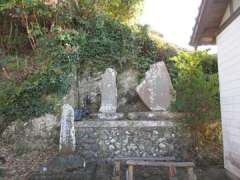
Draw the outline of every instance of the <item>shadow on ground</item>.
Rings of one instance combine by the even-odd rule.
[[[112,180],[113,164],[108,161],[96,161],[86,162],[78,156],[70,155],[71,156],[63,157],[59,156],[55,157],[49,161],[46,165],[42,166],[37,170],[33,172],[28,176],[27,180],[89,180]],[[137,167],[134,172],[135,180],[168,180],[168,168],[151,168]],[[232,180],[224,169],[219,167],[215,167],[201,168],[195,168],[195,172],[199,180]],[[185,170],[181,169],[177,169],[177,180],[186,180],[187,178]],[[126,167],[124,164],[122,167],[122,180],[125,180],[125,173]]]

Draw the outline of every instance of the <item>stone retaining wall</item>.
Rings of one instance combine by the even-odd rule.
[[[104,158],[125,157],[159,157],[174,156],[175,132],[175,125],[173,121],[144,121],[123,120],[119,121],[84,121],[75,123],[76,139],[76,146],[77,152],[81,154],[84,157],[96,158],[100,159]]]

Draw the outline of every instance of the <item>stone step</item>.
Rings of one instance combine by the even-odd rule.
[[[123,113],[92,113],[94,114],[90,114],[90,117],[89,115],[88,120],[90,119],[93,120],[121,120],[125,118],[125,114]]]
[[[184,114],[180,113],[174,113],[166,111],[161,111],[159,112],[132,112],[127,114],[127,118],[131,120],[141,120],[145,119],[150,120],[176,120],[180,119],[184,117]]]
[[[163,121],[145,120],[128,120],[124,119],[126,120],[111,120],[113,121],[107,120],[100,120],[102,121],[97,120],[79,121],[74,123],[75,129],[82,128],[124,128],[122,127],[131,128],[142,128],[153,127],[151,128],[158,127],[174,127],[175,125],[174,121],[165,120],[167,121],[161,120]]]
[[[182,113],[175,113],[164,111],[160,111],[162,112],[140,112],[122,113],[113,113],[109,114],[99,113],[90,114],[90,116],[86,119],[84,120],[109,120],[107,121],[116,120],[132,120],[139,121],[143,120],[147,121],[158,120],[176,120],[180,119],[184,117],[184,114]]]

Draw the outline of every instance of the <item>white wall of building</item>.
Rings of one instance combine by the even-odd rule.
[[[223,132],[224,150],[225,168],[234,174],[240,177],[240,16],[232,22],[217,38],[218,52],[219,73],[220,85],[221,109]]]

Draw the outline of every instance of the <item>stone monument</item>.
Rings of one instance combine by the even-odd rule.
[[[110,68],[108,68],[102,76],[102,79],[100,84],[101,98],[101,106],[99,111],[102,113],[116,113],[117,105],[117,90],[116,79],[117,73],[114,69]]]
[[[173,88],[169,74],[167,69],[165,63],[161,61],[155,64],[151,65],[150,69],[146,72],[144,81],[138,86],[137,86],[136,90],[138,94],[147,107],[152,111],[166,111],[169,106],[170,105],[173,98]]]
[[[122,114],[118,113],[116,113],[117,107],[117,88],[116,79],[117,73],[114,69],[110,68],[107,68],[102,76],[102,79],[100,83],[101,99],[101,106],[99,110],[98,118],[101,119],[110,119],[108,120],[118,119],[122,117]]]
[[[76,141],[75,137],[74,120],[74,109],[68,104],[64,104],[63,106],[63,110],[61,120],[60,140],[59,150],[62,152],[73,152],[75,151]]]

